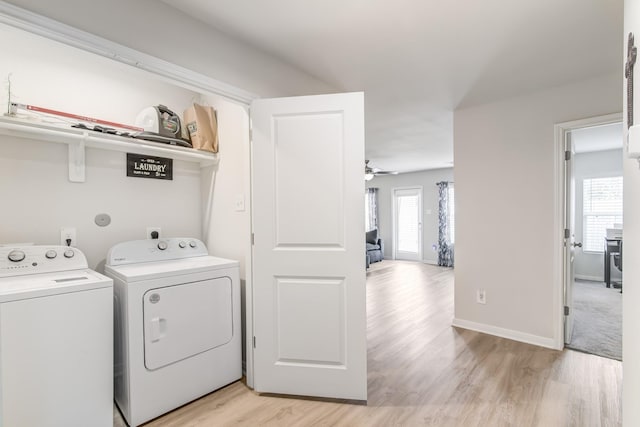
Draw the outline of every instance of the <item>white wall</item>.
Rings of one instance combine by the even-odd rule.
[[[246,108],[213,95],[202,96],[203,104],[213,106],[216,110],[219,123],[219,138],[221,142],[219,150],[220,161],[216,166],[204,168],[202,176],[203,201],[204,199],[203,214],[205,221],[205,236],[210,252],[223,257],[240,260],[243,279],[247,264],[245,259],[248,250],[251,230],[250,213],[250,176],[248,168],[250,153],[248,128],[249,117]],[[245,205],[244,209],[238,210],[235,205],[238,198],[242,199]],[[209,211],[207,212],[207,201],[209,201]]]
[[[246,294],[246,278],[251,276],[249,261],[251,225],[250,211],[251,207],[249,160],[250,156],[249,133],[249,116],[245,108],[213,95],[202,96],[202,104],[212,106],[216,109],[219,122],[218,128],[220,143],[219,151],[220,161],[216,166],[203,169],[202,182],[203,217],[205,221],[203,233],[209,252],[218,256],[240,261],[242,328],[243,337],[242,342],[243,361],[246,361],[246,322],[252,320],[247,317]],[[244,209],[239,211],[235,204],[240,198],[244,203]]]
[[[91,267],[100,269],[109,247],[120,241],[145,238],[147,226],[160,226],[164,236],[201,236],[202,214],[200,167],[195,163],[174,160],[174,179],[170,181],[126,177],[125,153],[90,148],[86,149],[86,183],[68,182],[67,145],[1,136],[0,141],[0,194],[3,198],[0,213],[0,243],[30,242],[40,244],[60,244],[60,227],[71,226],[77,228],[77,246],[86,254]],[[136,113],[144,107],[162,102],[180,113],[197,94],[159,81],[139,70],[13,29],[0,26],[0,38],[13,41],[0,45],[0,75],[6,76],[11,73],[13,100],[60,110],[133,125]],[[95,214],[108,213],[113,221],[108,227],[98,227],[94,222]],[[6,93],[2,94],[2,105],[6,105]]]
[[[366,182],[366,187],[379,187],[378,195],[379,225],[380,233],[384,243],[384,258],[391,259],[393,255],[393,201],[392,192],[394,188],[422,186],[423,204],[423,262],[437,264],[437,249],[433,250],[433,245],[438,245],[438,191],[436,183],[442,181],[453,181],[453,168],[446,168],[394,175],[376,176],[373,180]]]
[[[78,246],[87,254],[90,266],[100,271],[108,248],[120,241],[144,238],[146,226],[160,226],[164,236],[192,236],[204,238],[212,254],[240,260],[243,295],[248,274],[250,191],[249,118],[245,108],[218,97],[194,93],[160,81],[148,73],[29,35],[8,28],[0,30],[0,36],[12,43],[4,43],[0,76],[11,74],[12,100],[130,124],[142,108],[163,103],[179,114],[193,101],[201,100],[214,106],[218,111],[220,141],[220,164],[202,170],[194,163],[174,161],[174,182],[125,178],[124,154],[87,148],[87,181],[82,184],[68,183],[66,146],[0,138],[0,192],[4,204],[14,208],[0,210],[0,242],[57,243],[61,226],[75,226],[78,232]],[[280,96],[334,92],[334,88],[251,47],[234,40],[159,2],[148,0],[132,2],[121,0],[112,2],[82,1],[17,1],[12,3],[78,28],[262,96]],[[109,227],[99,228],[92,222],[96,213],[109,213],[114,221]],[[238,211],[234,205],[240,196],[245,202],[245,211]],[[46,46],[26,46],[36,40]]]
[[[623,170],[623,158],[622,149],[575,154],[574,159],[575,199],[575,234],[577,242],[584,242],[583,233],[584,226],[583,217],[583,180],[587,178],[622,176]],[[604,281],[604,258],[602,253],[584,252],[582,248],[576,248],[574,265],[576,278],[580,279],[600,281]],[[613,280],[619,280],[621,273],[612,265],[611,276]]]
[[[638,162],[632,159],[624,159],[624,215],[623,248],[624,266],[623,279],[625,283],[631,285],[624,288],[623,313],[623,425],[628,427],[640,425],[640,406],[637,401],[640,394],[640,332],[640,287],[632,285],[640,283],[640,265],[637,261],[640,256],[640,168]],[[635,43],[637,47],[640,40],[640,3],[636,0],[625,0],[624,8],[624,34],[621,41],[621,54],[624,39],[624,55],[626,59],[627,34],[632,31],[635,35]],[[636,92],[634,101],[634,125],[640,124],[640,103]],[[634,76],[636,83],[640,78],[640,64],[636,64],[634,71]],[[627,117],[625,96],[625,109],[623,117]],[[623,128],[627,130],[627,124],[625,119]],[[620,85],[618,89],[624,93],[624,89]]]
[[[7,113],[7,78],[11,80],[11,102],[25,103],[97,118],[133,125],[137,115],[143,108],[161,103],[181,115],[184,110],[199,94],[162,81],[146,72],[106,58],[70,47],[0,23],[0,37],[4,40],[11,40],[11,43],[2,43],[0,50],[3,60],[0,64],[0,77],[2,84],[0,95],[0,112]]]
[[[9,3],[151,55],[182,66],[264,97],[336,92],[334,88],[250,46],[225,35],[188,16],[160,1],[154,0],[111,0],[107,1],[87,0],[10,0]]]
[[[3,138],[2,160],[12,167],[3,168],[3,181],[0,187],[13,203],[22,208],[2,213],[5,224],[20,223],[19,219],[30,215],[35,227],[0,227],[0,242],[56,243],[59,239],[59,226],[77,226],[79,247],[87,252],[92,268],[97,266],[112,243],[144,237],[146,225],[162,226],[164,235],[200,236],[203,230],[213,253],[241,260],[241,277],[245,277],[245,252],[241,248],[248,242],[249,182],[248,116],[244,108],[219,98],[209,97],[208,101],[219,110],[220,151],[221,161],[218,167],[205,169],[203,174],[195,163],[175,161],[175,179],[171,183],[123,177],[123,154],[87,149],[87,183],[80,185],[66,182],[66,146],[51,144],[28,144]],[[21,5],[93,32],[112,40],[193,69],[246,90],[281,96],[298,93],[306,94],[328,90],[327,86],[313,78],[206,27],[160,2],[115,2],[58,2],[25,2]],[[145,107],[162,103],[179,113],[202,95],[163,82],[146,72],[5,26],[0,28],[0,38],[12,41],[1,46],[0,76],[11,75],[12,101],[31,104],[119,122],[132,124],[138,112]],[[40,199],[52,194],[66,203],[55,204],[44,221],[22,211],[42,212]],[[48,180],[46,194],[35,191],[24,195],[12,182],[20,180],[24,188],[44,188],[42,170],[62,178]],[[115,220],[109,227],[96,231],[91,218],[101,212],[111,213]],[[102,210],[88,219],[85,211],[80,219],[76,214],[80,199],[83,206],[100,205]],[[245,212],[236,212],[233,206],[237,197],[244,197],[247,204]],[[205,231],[201,226],[207,212],[216,216],[205,223]],[[114,171],[110,175],[94,172],[94,168]],[[3,89],[0,99],[4,107],[8,99]],[[162,26],[156,24],[170,18],[172,25]],[[143,210],[141,203],[158,208]],[[180,28],[164,36],[164,30]],[[120,222],[115,218],[119,211],[123,214]],[[46,164],[34,164],[34,159],[39,159]],[[209,195],[210,184],[214,185],[215,191]],[[185,50],[189,39],[194,42]],[[144,14],[136,8],[146,8]]]
[[[559,316],[554,305],[554,239],[555,197],[554,167],[557,161],[554,149],[554,124],[619,111],[621,103],[621,72],[497,102],[458,110],[454,114],[454,142],[456,209],[455,324],[474,329],[552,347],[558,340],[554,319]],[[476,291],[480,288],[486,289],[486,305],[476,304]]]
[[[0,38],[12,41],[1,46],[0,76],[11,76],[11,102],[26,103],[132,125],[139,110],[151,105],[164,104],[179,114],[194,101],[214,106],[218,112],[220,149],[218,165],[201,169],[196,163],[174,161],[174,181],[163,181],[126,178],[124,153],[86,149],[86,183],[69,183],[67,177],[67,146],[0,137],[0,192],[3,202],[0,217],[0,242],[58,243],[60,226],[74,226],[77,230],[77,245],[87,256],[90,267],[102,271],[107,250],[117,242],[144,238],[146,226],[161,226],[163,236],[198,236],[207,243],[210,253],[241,261],[243,323],[246,319],[245,293],[250,245],[250,176],[249,117],[246,108],[213,95],[196,93],[165,82],[146,72],[8,27],[0,27]],[[311,77],[208,28],[159,2],[132,3],[72,2],[33,3],[37,11],[122,44],[169,61],[245,90],[267,96],[322,93],[334,91],[326,85]],[[109,213],[113,222],[106,228],[95,226],[93,219],[97,213]],[[237,210],[236,203],[240,197],[245,203],[245,210]],[[8,99],[4,90],[0,102],[5,106]],[[176,34],[164,35],[167,28]]]

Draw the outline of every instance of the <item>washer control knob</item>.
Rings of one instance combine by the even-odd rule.
[[[157,246],[159,250],[166,250],[168,246],[166,242],[164,241],[160,241]]]
[[[67,249],[66,251],[65,249],[64,256],[66,258],[73,258],[75,254],[75,252],[71,249]]]
[[[195,241],[191,241],[190,240],[189,245],[191,248],[195,248],[197,245]]]
[[[52,259],[56,258],[57,254],[58,253],[54,250],[49,250],[45,253],[45,257],[48,259]]]
[[[13,262],[19,262],[25,259],[25,252],[20,250],[12,250],[8,255],[8,259]]]
[[[186,243],[184,241],[180,241],[179,243],[179,247],[181,248],[185,248],[186,247]]]

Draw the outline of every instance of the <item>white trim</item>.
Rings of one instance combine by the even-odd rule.
[[[259,96],[211,78],[204,75],[100,37],[18,7],[0,0],[0,22],[58,42],[126,64],[136,67],[162,77],[185,88],[219,95],[236,102],[247,105]]]
[[[576,129],[606,125],[622,121],[622,112],[555,124],[554,129],[554,150],[555,154],[554,171],[554,221],[552,243],[553,241],[553,280],[554,284],[553,303],[553,318],[554,332],[553,337],[554,345],[549,348],[564,348],[564,268],[564,210],[564,200],[565,196],[564,181],[564,172],[565,168],[564,159],[564,137],[566,132]]]
[[[425,259],[424,258],[422,262],[425,264],[434,265],[436,265],[437,267],[438,263],[437,260]]]
[[[254,388],[254,363],[253,340],[254,333],[253,310],[253,245],[251,236],[253,235],[253,215],[252,211],[253,199],[252,172],[253,168],[252,133],[252,124],[251,120],[250,107],[245,108],[246,127],[248,132],[244,136],[244,144],[247,151],[247,155],[244,159],[244,175],[247,178],[244,183],[244,192],[249,196],[245,198],[245,207],[249,213],[246,225],[249,229],[250,237],[247,242],[245,256],[246,258],[245,267],[245,363],[244,369],[247,387]]]
[[[604,284],[604,278],[601,276],[578,275],[576,273],[574,276],[575,279],[590,281],[601,282]]]
[[[452,322],[452,326],[500,337],[516,341],[548,348],[556,350],[562,350],[564,345],[562,342],[559,346],[554,338],[544,337],[517,331],[480,323],[454,318]]]

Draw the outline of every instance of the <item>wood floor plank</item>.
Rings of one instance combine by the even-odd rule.
[[[148,427],[273,426],[521,426],[621,426],[621,362],[569,350],[555,351],[453,327],[453,273],[451,269],[419,263],[386,260],[372,265],[367,278],[368,401],[366,405],[259,395],[237,382],[148,423]]]

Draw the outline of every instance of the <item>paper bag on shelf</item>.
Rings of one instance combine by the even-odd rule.
[[[209,106],[202,106],[194,103],[193,105],[184,111],[184,122],[189,134],[190,139],[193,147],[195,149],[217,153],[219,143],[218,139],[217,118],[216,110]]]

